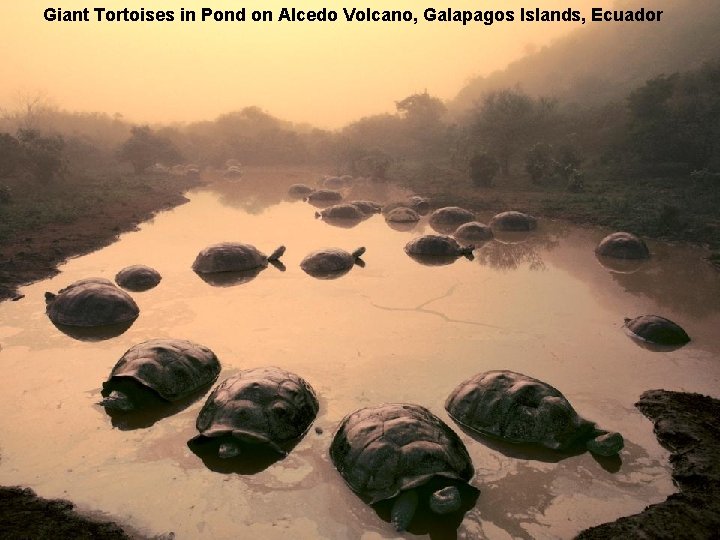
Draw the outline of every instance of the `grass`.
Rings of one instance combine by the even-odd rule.
[[[720,180],[711,176],[676,178],[659,177],[649,178],[629,178],[601,169],[585,170],[584,180],[585,188],[581,193],[570,193],[557,180],[544,185],[536,185],[523,175],[495,179],[494,187],[476,187],[470,181],[466,172],[442,166],[421,166],[407,163],[392,169],[390,179],[432,199],[435,206],[459,205],[478,211],[498,212],[511,209],[523,211],[541,217],[566,219],[574,222],[604,226],[612,229],[628,231],[646,237],[708,245],[711,249],[720,249]]]

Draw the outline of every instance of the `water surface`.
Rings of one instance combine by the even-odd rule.
[[[656,443],[651,424],[633,406],[643,391],[653,388],[698,392],[718,397],[720,370],[720,278],[702,259],[703,250],[650,242],[653,259],[631,273],[605,269],[594,257],[593,248],[608,231],[578,228],[546,220],[530,235],[489,242],[476,250],[474,260],[460,259],[446,266],[422,266],[403,253],[404,244],[418,234],[432,232],[424,219],[413,231],[394,231],[377,215],[351,228],[334,227],[314,218],[315,207],[282,198],[290,183],[316,180],[297,171],[251,171],[239,182],[226,182],[190,193],[191,203],[163,213],[105,249],[67,262],[56,277],[24,288],[23,301],[0,303],[0,453],[0,485],[29,485],[42,496],[69,498],[83,511],[103,515],[150,536],[173,531],[178,539],[267,538],[393,538],[399,535],[348,489],[331,464],[327,452],[335,427],[344,416],[360,407],[388,402],[413,402],[429,408],[459,432],[477,468],[472,482],[482,493],[457,528],[420,526],[408,536],[475,538],[569,538],[584,528],[640,511],[674,492],[666,452]],[[187,446],[204,398],[144,429],[118,430],[98,404],[101,385],[124,350],[145,339],[167,337],[193,340],[214,349],[223,365],[220,381],[244,368],[275,365],[300,374],[320,395],[321,410],[313,428],[288,457],[253,475],[213,473]],[[460,431],[443,410],[445,398],[458,383],[479,371],[508,368],[544,380],[562,391],[582,415],[626,436],[621,460],[598,462],[588,453],[561,459],[478,440]],[[133,295],[142,314],[121,336],[101,341],[80,341],[58,331],[45,316],[43,295],[84,277],[109,277],[129,264],[145,264],[158,269],[164,278],[157,288]],[[189,267],[203,247],[220,241],[245,241],[268,253],[284,243],[286,271],[270,267],[244,283],[219,288],[200,279]],[[656,313],[679,322],[694,339],[689,345],[671,352],[655,352],[639,346],[622,331],[623,317]],[[365,265],[336,280],[317,280],[298,268],[303,256],[323,246],[350,250],[366,246]],[[355,196],[392,199],[399,196],[386,186],[370,186]]]

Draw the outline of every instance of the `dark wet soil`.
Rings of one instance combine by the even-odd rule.
[[[44,227],[23,231],[0,241],[0,300],[10,299],[15,300],[19,299],[17,291],[18,287],[58,274],[57,266],[70,258],[89,253],[114,242],[120,233],[135,230],[139,224],[152,218],[157,212],[183,204],[189,200],[182,194],[199,182],[178,176],[173,182],[157,183],[151,188],[143,191],[142,196],[134,198],[130,203],[120,200],[97,206],[92,213],[84,214],[71,223],[52,223]]]
[[[18,487],[0,488],[0,537],[6,540],[47,539],[71,539],[116,540],[132,538],[114,523],[96,521],[81,517],[73,511],[73,505],[67,501],[57,500],[46,500],[38,498],[32,490]]]
[[[673,479],[680,491],[661,503],[649,506],[643,512],[583,531],[576,539],[580,540],[621,538],[666,539],[711,539],[720,538],[720,400],[697,394],[683,393],[660,390],[651,390],[644,393],[636,405],[642,413],[654,422],[654,431],[661,445],[671,452],[670,462],[673,467]]]

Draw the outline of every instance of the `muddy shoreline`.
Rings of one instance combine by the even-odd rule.
[[[662,503],[650,506],[642,513],[583,531],[577,538],[586,539],[627,537],[676,538],[680,537],[711,538],[720,528],[720,426],[720,401],[702,395],[653,390],[645,393],[636,405],[655,425],[655,431],[661,444],[672,452],[673,477],[680,491]],[[16,235],[0,243],[0,301],[17,298],[17,287],[58,274],[57,266],[69,258],[91,252],[114,242],[120,233],[135,230],[138,224],[151,218],[158,212],[188,202],[182,193],[196,185],[191,182],[178,182],[173,188],[152,190],[134,204],[100,208],[71,224],[58,224]],[[17,487],[0,488],[0,535],[4,538],[143,538],[128,527],[124,532],[117,523],[79,515],[68,501],[39,499],[31,490]]]

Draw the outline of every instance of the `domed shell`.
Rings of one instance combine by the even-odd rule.
[[[690,338],[684,329],[672,321],[668,319],[655,315],[644,315],[631,319],[627,319],[625,324],[628,330],[636,336],[648,342],[660,345],[682,345],[689,342]]]
[[[53,323],[68,326],[88,327],[112,325],[134,321],[139,316],[139,308],[133,299],[124,291],[108,280],[103,278],[88,278],[75,282],[60,290],[56,296],[46,292],[46,312]]]
[[[342,219],[359,221],[365,219],[367,216],[360,208],[352,204],[336,204],[328,207],[316,213],[316,216],[326,219]]]
[[[315,277],[331,276],[348,271],[358,262],[359,257],[365,252],[365,248],[358,248],[355,252],[351,253],[338,248],[324,248],[310,253],[301,261],[300,266],[306,273]]]
[[[360,209],[361,212],[368,216],[379,213],[383,210],[379,204],[372,201],[364,200],[355,200],[350,203]]]
[[[342,194],[337,191],[326,189],[319,189],[309,194],[307,198],[309,202],[314,203],[331,203],[340,202],[343,198]]]
[[[602,239],[596,248],[595,253],[600,256],[622,259],[646,259],[650,257],[650,253],[645,242],[633,234],[626,232],[617,232],[609,235]]]
[[[268,367],[244,370],[222,382],[209,396],[197,419],[196,426],[200,434],[192,439],[191,443],[212,438],[231,437],[241,441],[264,444],[281,454],[287,453],[282,446],[293,442],[305,434],[314,420],[319,408],[318,400],[312,387],[303,379],[295,374],[276,367]]]
[[[288,192],[289,195],[296,198],[305,197],[314,191],[314,189],[306,184],[299,183],[297,184],[293,184],[289,187]]]
[[[405,249],[406,253],[410,255],[451,257],[455,257],[472,253],[473,246],[463,247],[452,237],[443,235],[423,235],[412,240],[406,244]]]
[[[252,245],[235,242],[225,242],[209,246],[202,250],[197,256],[192,266],[193,270],[198,273],[230,272],[251,270],[257,268],[265,268],[268,264],[268,257]]]
[[[485,224],[476,221],[472,221],[464,224],[457,228],[453,236],[460,241],[468,243],[483,242],[492,239],[494,235],[491,228]]]
[[[415,195],[408,198],[409,207],[415,211],[419,214],[424,215],[428,213],[430,209],[430,201],[426,197]]]
[[[563,450],[592,435],[595,425],[579,416],[562,393],[550,385],[523,374],[505,370],[484,372],[476,375],[458,385],[448,397],[445,407],[450,416],[459,424],[480,434],[493,436],[515,443],[533,443],[555,450]]]
[[[474,471],[471,460],[463,443],[450,427],[424,407],[411,404],[386,404],[378,406],[360,409],[344,418],[334,436],[330,449],[330,456],[335,466],[352,490],[371,504],[397,496],[400,492],[421,486],[438,477],[467,482],[472,478]]]
[[[209,348],[186,340],[170,339],[154,339],[137,344],[125,352],[115,365],[107,381],[103,383],[102,396],[108,396],[123,379],[131,379],[156,393],[164,399],[171,402],[181,400],[215,381],[222,369],[215,354]]]
[[[507,211],[498,214],[493,217],[489,224],[491,228],[500,230],[501,231],[529,231],[535,229],[537,226],[537,219],[534,217],[524,213],[516,211]]]
[[[452,233],[462,224],[473,221],[475,217],[473,213],[460,207],[451,206],[437,209],[430,215],[429,222],[432,227],[442,233]]]
[[[158,285],[162,278],[158,271],[148,266],[142,265],[133,265],[124,268],[117,273],[115,277],[116,283],[127,290],[136,291],[144,291],[152,288]]]
[[[420,215],[416,211],[406,207],[396,207],[385,214],[385,221],[392,223],[414,223],[420,221]]]

